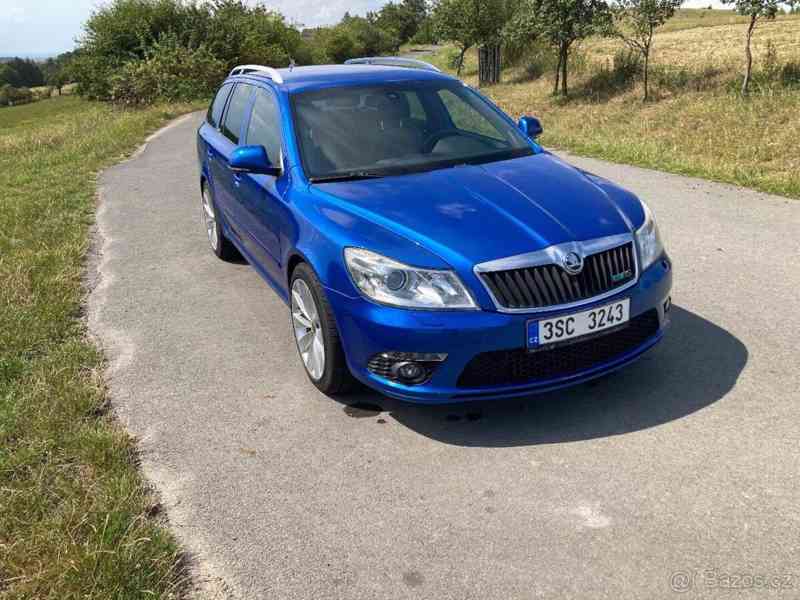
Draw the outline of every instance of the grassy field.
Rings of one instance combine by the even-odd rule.
[[[578,49],[570,76],[571,96],[567,101],[552,96],[552,73],[533,78],[524,63],[504,71],[502,84],[483,90],[512,115],[532,114],[542,119],[545,131],[542,141],[546,146],[569,150],[579,154],[736,184],[800,199],[800,85],[789,87],[777,83],[767,75],[791,61],[800,68],[800,15],[782,16],[775,21],[759,24],[753,42],[756,72],[752,95],[745,100],[736,94],[741,80],[745,26],[742,19],[728,11],[684,10],[655,36],[651,77],[654,101],[642,104],[640,82],[614,80],[614,54],[622,47],[621,42],[609,39],[589,39]],[[477,85],[476,58],[471,52],[463,77],[470,84]],[[441,66],[447,67],[448,48],[432,58]]]
[[[82,275],[90,225],[94,219],[96,172],[130,154],[152,130],[192,107],[175,105],[127,113],[71,96],[0,110],[0,390],[0,598],[95,599],[168,598],[179,592],[182,578],[175,541],[157,521],[156,500],[142,484],[132,441],[107,414],[100,353],[88,340],[81,315]]]

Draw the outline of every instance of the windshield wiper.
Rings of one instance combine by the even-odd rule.
[[[351,181],[371,179],[378,179],[384,177],[384,175],[377,173],[365,171],[355,171],[351,172],[325,176],[311,177],[310,179],[311,183],[319,183],[343,181]]]

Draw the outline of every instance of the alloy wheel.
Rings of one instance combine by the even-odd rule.
[[[216,218],[214,206],[207,186],[204,186],[202,192],[203,219],[206,229],[210,245],[215,252],[218,248],[219,241],[218,230],[218,224]]]
[[[298,349],[305,367],[312,379],[317,380],[322,378],[325,368],[325,349],[323,333],[319,316],[319,311],[309,287],[303,279],[296,279],[292,285],[291,296],[291,308],[293,328]]]

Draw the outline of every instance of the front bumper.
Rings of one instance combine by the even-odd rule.
[[[659,341],[668,322],[665,305],[672,287],[672,273],[670,260],[664,256],[643,273],[636,285],[614,296],[570,310],[531,314],[509,314],[486,310],[474,311],[417,311],[380,306],[360,297],[352,298],[328,289],[328,298],[333,308],[349,367],[354,376],[368,386],[388,396],[414,402],[434,404],[459,401],[523,396],[577,384],[618,369],[632,362]],[[458,380],[468,363],[478,354],[494,351],[525,348],[525,323],[532,318],[545,318],[587,310],[625,297],[630,298],[630,319],[656,309],[658,316],[658,330],[640,344],[617,356],[565,376],[534,380],[510,385],[469,387],[458,386]],[[408,386],[376,375],[367,369],[368,362],[377,353],[388,352],[447,353],[448,357],[434,372],[429,381],[422,385]]]

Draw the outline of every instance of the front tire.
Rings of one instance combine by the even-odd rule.
[[[233,244],[224,236],[222,225],[218,217],[218,211],[211,192],[208,183],[204,182],[201,189],[202,197],[202,210],[203,222],[211,249],[218,258],[225,261],[233,261],[240,258],[240,254]]]
[[[291,323],[299,355],[310,380],[322,392],[329,395],[343,394],[348,392],[353,388],[354,380],[347,366],[334,316],[320,283],[313,270],[306,263],[300,263],[292,273],[290,289],[290,311]]]

